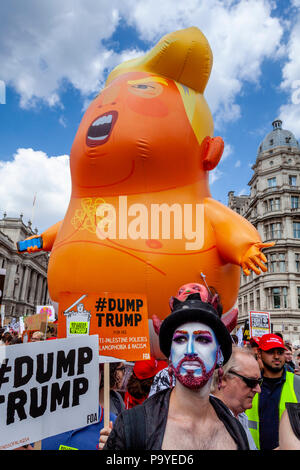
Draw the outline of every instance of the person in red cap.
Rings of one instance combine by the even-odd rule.
[[[140,404],[148,397],[151,386],[155,375],[161,370],[168,366],[167,362],[163,361],[158,361],[152,355],[150,360],[137,361],[134,366],[132,374],[128,381],[126,393],[124,399],[126,409],[129,409],[136,405]]]
[[[279,447],[279,425],[281,417],[286,407],[286,402],[295,403],[300,402],[300,377],[288,371],[285,364],[285,352],[286,348],[282,338],[274,334],[266,334],[261,337],[259,342],[258,357],[261,361],[263,367],[262,372],[263,381],[261,387],[261,393],[256,395],[253,400],[252,408],[246,411],[248,418],[249,428],[258,449],[265,450],[271,450]]]
[[[259,346],[260,337],[254,336],[250,338],[249,343],[251,350],[255,357],[258,362],[259,366],[262,371],[263,367],[263,366],[261,361],[258,356],[258,352]]]

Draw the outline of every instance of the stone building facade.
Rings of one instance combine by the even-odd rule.
[[[17,242],[37,233],[33,231],[30,222],[26,225],[23,220],[22,215],[18,218],[11,218],[5,215],[0,221],[0,269],[5,269],[6,272],[2,302],[2,309],[4,305],[5,318],[11,319],[26,315],[36,314],[36,305],[44,305],[49,304],[49,298],[47,280],[48,254],[42,252],[34,254],[18,253],[16,247]]]
[[[275,241],[275,246],[263,249],[268,261],[268,272],[258,275],[251,273],[248,277],[241,273],[241,285],[238,299],[239,317],[238,326],[243,325],[251,310],[258,311],[266,311],[270,313],[273,332],[281,332],[285,340],[289,340],[296,345],[300,345],[300,147],[298,142],[290,131],[282,129],[282,123],[279,119],[272,122],[273,130],[267,135],[259,146],[256,161],[252,168],[254,172],[249,184],[250,188],[250,195],[237,197],[232,190],[228,194],[228,206],[250,221],[255,226],[264,242]]]

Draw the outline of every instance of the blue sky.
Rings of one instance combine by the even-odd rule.
[[[187,0],[183,3],[176,0],[111,0],[65,0],[62,5],[58,0],[26,0],[12,0],[0,3],[0,78],[6,87],[6,103],[0,105],[0,218],[5,211],[8,216],[18,216],[22,211],[25,223],[32,217],[32,199],[37,193],[33,224],[41,231],[63,217],[69,200],[70,184],[68,157],[75,134],[86,107],[103,86],[108,72],[125,59],[137,56],[149,49],[166,33],[189,26],[198,26],[207,37],[214,55],[214,67],[205,95],[214,117],[216,135],[221,135],[225,142],[225,155],[211,177],[212,196],[227,205],[227,192],[233,190],[237,195],[249,192],[248,182],[252,175],[251,165],[255,162],[258,146],[266,134],[272,130],[272,121],[279,116],[283,120],[283,128],[290,130],[300,139],[300,107],[296,94],[300,86],[300,0],[282,0],[277,2],[266,0]]]

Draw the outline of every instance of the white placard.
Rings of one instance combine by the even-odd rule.
[[[86,335],[75,338],[61,339],[13,345],[0,348],[0,450],[11,449],[32,443],[48,437],[88,425],[98,420],[99,402],[99,382],[98,335]]]
[[[255,336],[260,337],[266,334],[270,333],[271,328],[270,323],[270,316],[269,312],[250,311],[250,322],[249,320],[250,328],[250,337],[251,337]]]
[[[19,331],[20,335],[22,335],[25,329],[25,327],[23,317],[20,317],[19,320]]]

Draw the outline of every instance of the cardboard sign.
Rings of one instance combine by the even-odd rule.
[[[250,311],[250,337],[251,337],[255,336],[260,337],[266,334],[270,333],[271,328],[270,323],[270,314],[267,312],[262,312]]]
[[[26,331],[27,330],[40,330],[40,327],[41,329],[43,323],[47,323],[47,312],[44,312],[39,314],[28,316],[24,316],[23,319]]]
[[[105,293],[90,294],[62,293],[59,300],[59,308],[58,337],[69,337],[81,335],[96,334],[99,336],[99,354],[103,356],[111,356],[122,360],[131,361],[150,359],[150,345],[149,338],[147,305],[146,296],[142,294],[130,294],[105,292]]]
[[[55,337],[56,338],[58,333],[57,332],[58,327],[57,323],[49,322],[48,321],[46,335],[46,339]]]
[[[92,424],[98,420],[99,402],[99,389],[98,338],[94,336],[79,336],[81,337],[14,345],[0,348],[0,450],[12,449],[64,432]]]

